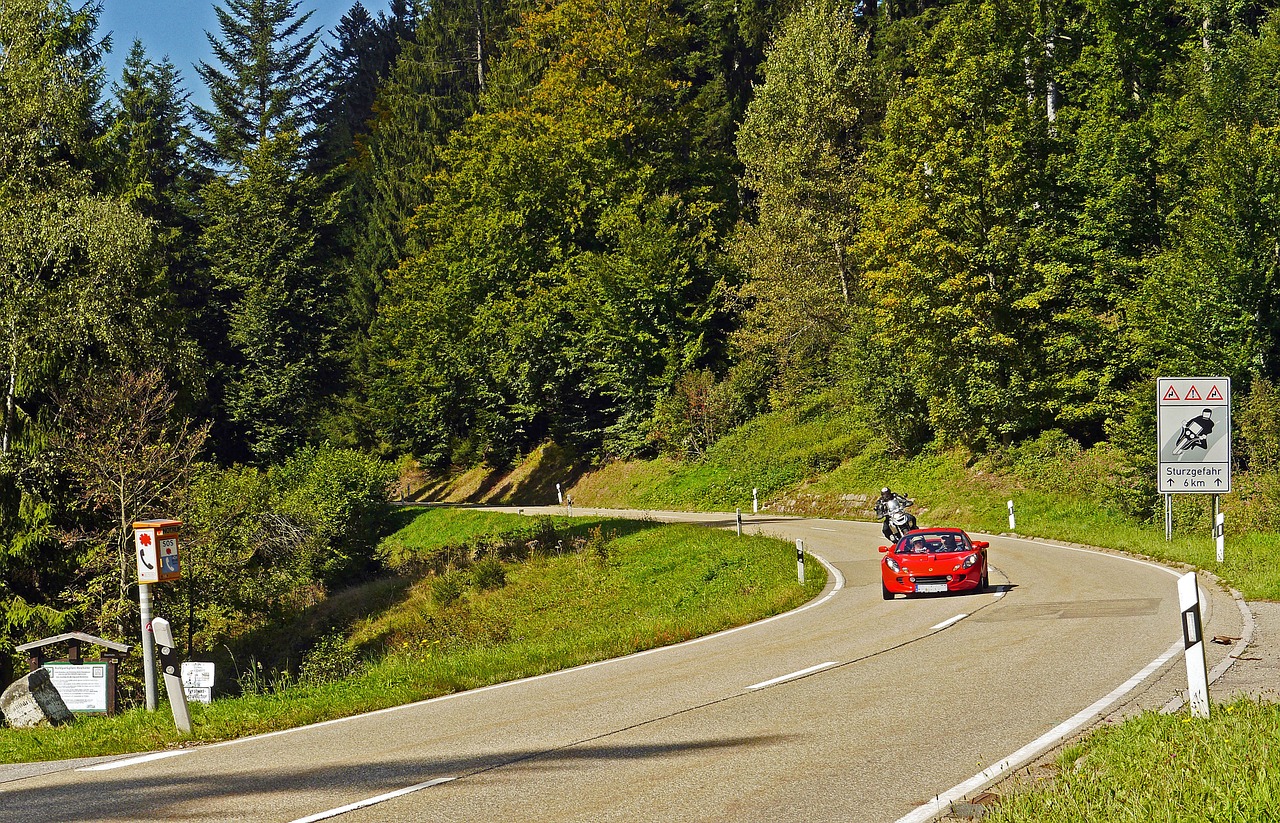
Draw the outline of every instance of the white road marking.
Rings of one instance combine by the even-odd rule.
[[[1018,768],[1054,746],[1092,721],[1171,659],[1184,651],[1184,642],[1180,637],[1168,650],[1107,695],[1002,760],[938,796],[899,819],[896,823],[927,823],[947,811],[951,803],[994,781],[1007,771]]]
[[[103,763],[76,769],[81,772],[109,770],[131,766],[162,759],[188,754],[195,750],[189,749],[173,750],[152,753],[135,757]]]
[[[349,722],[368,717],[398,712],[436,703],[460,699],[490,691],[515,687],[540,680],[564,676],[599,667],[615,665],[623,662],[716,640],[723,637],[751,630],[823,606],[844,588],[846,582],[842,572],[817,553],[806,552],[824,566],[834,581],[833,588],[823,596],[792,610],[758,621],[668,646],[657,647],[620,657],[595,662],[517,680],[503,682],[411,703],[292,728],[263,733],[258,735],[219,742],[201,748],[208,749],[237,745],[265,739]]]
[[[952,625],[966,618],[969,614],[965,613],[955,616],[931,627],[930,630],[939,630]]]
[[[835,666],[840,664],[836,661],[831,661],[819,664],[799,671],[784,675],[746,687],[749,690],[756,690],[803,677],[816,672]]]
[[[344,806],[294,820],[292,823],[314,823],[390,800],[427,788],[455,780],[455,777],[445,777],[428,781]]]
[[[1106,696],[995,764],[943,793],[899,819],[896,823],[927,823],[947,811],[951,803],[996,781],[1003,773],[1020,767],[1059,743],[1093,721],[1130,691],[1184,651],[1184,641],[1179,637],[1168,650]],[[1082,548],[1019,538],[1004,537],[999,539],[1031,544],[1047,545],[1057,549],[1101,555],[1127,562],[1148,566],[1178,577],[1181,572],[1149,561]],[[1222,665],[1214,673],[1225,673],[1227,665]],[[1241,604],[1242,614],[1248,610]]]
[[[817,530],[831,532],[836,532],[839,530],[834,529],[819,527],[812,527],[811,526],[812,530]]]

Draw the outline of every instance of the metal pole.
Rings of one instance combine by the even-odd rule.
[[[142,631],[142,644],[145,693],[145,703],[147,711],[155,711],[158,705],[157,688],[154,659],[154,638],[152,632],[152,601],[149,583],[139,583],[139,593],[140,615]]]
[[[1167,542],[1171,541],[1173,530],[1172,499],[1172,494],[1165,494],[1165,534]]]

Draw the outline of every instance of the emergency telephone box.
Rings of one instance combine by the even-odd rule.
[[[181,520],[151,520],[133,522],[138,575],[139,583],[151,583],[171,581],[181,578],[179,543]]]

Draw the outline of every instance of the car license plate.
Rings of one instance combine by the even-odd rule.
[[[918,583],[916,586],[916,593],[944,593],[948,591],[948,585],[945,583]]]

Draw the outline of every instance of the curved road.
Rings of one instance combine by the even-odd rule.
[[[931,818],[927,803],[1080,713],[1079,722],[1106,708],[1098,700],[1127,684],[1131,690],[1118,699],[1160,706],[1184,685],[1176,576],[1168,570],[1132,559],[1012,538],[991,537],[992,594],[883,601],[879,585],[878,524],[749,516],[746,529],[804,542],[835,571],[822,597],[787,615],[673,647],[326,724],[177,752],[163,759],[107,758],[92,763],[50,764],[44,774],[0,772],[0,803],[4,819],[31,821],[131,820],[556,821],[572,820],[885,821]],[[1240,635],[1241,616],[1228,597],[1210,592],[1205,634]],[[679,519],[731,527],[733,516],[653,513],[655,519]]]

